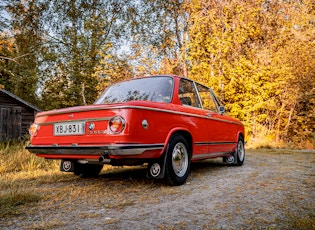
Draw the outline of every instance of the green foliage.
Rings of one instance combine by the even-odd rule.
[[[43,80],[44,87],[42,96],[43,104],[46,109],[65,107],[79,105],[89,104],[93,103],[97,96],[98,92],[97,87],[101,80],[96,72],[102,60],[101,53],[107,53],[108,44],[117,41],[117,39],[124,30],[124,25],[122,19],[124,16],[124,6],[129,2],[121,1],[101,1],[95,0],[90,2],[73,0],[71,1],[51,1],[46,13],[46,23],[50,26],[48,32],[49,40],[47,44],[47,51],[45,55],[46,61],[51,64],[45,68],[45,77]]]
[[[130,40],[131,54],[128,56],[133,60],[134,74],[136,76],[149,74],[168,73],[178,74],[187,77],[186,56],[186,51],[185,42],[187,39],[187,29],[188,27],[187,14],[185,10],[185,1],[177,0],[159,0],[155,1],[147,0],[140,0],[131,5],[132,12],[130,15],[131,25],[129,26],[131,39]]]
[[[13,65],[9,66],[7,70],[11,73],[9,80],[9,85],[8,90],[20,97],[34,104],[38,104],[37,96],[36,94],[38,83],[38,75],[39,67],[41,63],[40,54],[42,42],[43,21],[40,20],[42,16],[45,3],[33,0],[31,1],[10,1],[7,6],[8,13],[10,13],[11,21],[11,30],[14,40],[14,54],[12,57],[11,61]]]

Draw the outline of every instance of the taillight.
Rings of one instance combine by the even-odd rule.
[[[120,116],[116,116],[112,118],[111,118],[109,122],[109,128],[113,133],[117,134],[123,131],[125,127],[125,120]]]
[[[35,137],[38,133],[39,127],[39,125],[35,123],[34,123],[30,126],[29,131],[29,135],[30,133],[31,137]]]

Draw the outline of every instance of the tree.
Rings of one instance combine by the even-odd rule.
[[[18,96],[32,103],[37,104],[38,75],[37,75],[41,61],[39,56],[42,45],[42,40],[43,26],[41,18],[42,16],[43,8],[45,8],[45,4],[35,0],[29,1],[10,1],[7,6],[7,9],[10,14],[11,20],[11,33],[13,34],[15,47],[15,56],[13,57],[16,63],[11,70],[12,74],[9,80],[12,86],[11,91]]]
[[[132,36],[131,47],[132,57],[134,61],[132,64],[135,65],[135,75],[139,75],[161,73],[172,73],[187,76],[186,50],[185,46],[185,42],[187,38],[187,14],[186,14],[184,1],[178,0],[160,0],[156,1],[142,0],[134,3],[130,9],[130,35]]]
[[[95,100],[98,93],[97,86],[101,80],[95,72],[101,60],[101,52],[107,53],[105,48],[108,44],[115,43],[124,30],[123,18],[128,2],[111,0],[105,2],[98,0],[89,1],[79,0],[50,1],[46,16],[46,21],[50,28],[47,32],[46,37],[47,41],[47,49],[45,59],[49,65],[45,67],[45,71],[48,78],[43,79],[44,84],[43,101],[47,105],[46,108],[50,108],[55,107],[49,92],[62,91],[59,95],[62,103],[57,106],[62,107],[89,104]],[[62,78],[62,86],[58,82],[58,78]],[[50,83],[55,82],[55,84]]]
[[[99,54],[101,59],[99,65],[98,64],[95,70],[96,70],[94,74],[98,79],[100,79],[99,83],[96,89],[97,89],[100,94],[106,87],[107,87],[116,82],[128,79],[133,77],[133,70],[129,63],[128,62],[128,56],[122,55],[124,54],[118,55],[115,52],[115,51],[111,45],[108,46],[104,47],[103,48]]]
[[[11,39],[9,35],[9,34],[3,31],[0,35],[0,85],[10,91],[15,88],[13,84],[12,86],[10,79],[13,75],[12,70],[17,61],[14,56],[15,48],[12,37]]]

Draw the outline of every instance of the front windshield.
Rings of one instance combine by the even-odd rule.
[[[115,84],[106,89],[102,95],[96,100],[94,104],[104,104],[125,102],[137,100],[140,101],[170,102],[172,98],[173,88],[173,78],[164,76],[159,77],[141,78]]]

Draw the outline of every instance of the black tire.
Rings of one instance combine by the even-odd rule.
[[[81,164],[77,162],[75,162],[74,169],[74,174],[78,176],[85,177],[93,177],[98,175],[101,171],[103,167],[103,164]]]
[[[165,177],[169,184],[177,186],[182,184],[185,183],[190,171],[190,162],[191,154],[190,149],[185,138],[179,134],[175,134],[171,139],[168,145],[167,151],[166,154]]]
[[[235,162],[234,160],[234,165],[238,166],[242,166],[244,162],[245,158],[245,153],[244,140],[242,136],[240,136],[238,141],[236,149],[234,154]]]
[[[245,155],[244,140],[242,136],[240,136],[238,140],[237,145],[235,150],[230,156],[224,157],[223,158],[223,162],[233,166],[242,166],[245,159]]]

